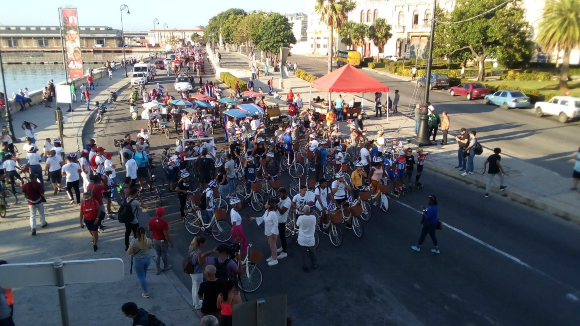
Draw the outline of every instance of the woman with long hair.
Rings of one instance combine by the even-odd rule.
[[[201,236],[195,236],[192,240],[189,246],[188,252],[191,263],[193,266],[193,272],[194,273],[190,274],[192,281],[192,296],[194,309],[201,309],[201,306],[198,294],[199,287],[203,280],[203,276],[205,261],[206,257],[217,251],[215,250],[211,250],[202,254],[201,250],[205,245],[206,241],[205,237]]]
[[[222,293],[219,294],[217,300],[217,306],[221,311],[221,326],[233,326],[232,321],[233,305],[243,302],[240,295],[236,290],[236,284],[235,280],[229,279],[225,281]]]
[[[278,264],[278,260],[276,240],[279,233],[278,226],[278,215],[277,211],[278,207],[276,200],[272,199],[268,199],[265,205],[266,211],[262,217],[251,217],[250,220],[255,220],[259,226],[263,221],[265,225],[265,232],[271,253],[271,257],[267,259],[268,265],[271,266]]]
[[[226,199],[229,195],[229,190],[227,177],[227,173],[224,166],[223,162],[222,162],[218,160],[215,164],[216,172],[217,170],[216,180],[219,186],[220,194],[222,198]]]
[[[151,259],[150,251],[152,247],[152,243],[151,239],[147,238],[146,232],[143,227],[139,227],[136,233],[137,237],[131,240],[127,253],[132,255],[133,264],[135,272],[138,278],[143,291],[141,295],[145,298],[149,298],[146,278],[148,267],[150,263]]]
[[[418,242],[418,246],[412,246],[411,248],[416,251],[421,251],[421,246],[425,239],[427,234],[429,234],[433,242],[435,248],[430,251],[437,254],[441,253],[438,247],[438,242],[435,234],[439,223],[438,214],[438,204],[435,196],[431,195],[432,196],[428,196],[428,207],[421,206],[422,212],[422,218],[421,222],[423,225],[422,232]]]
[[[373,158],[372,166],[370,169],[368,177],[369,184],[373,185],[372,186],[373,196],[378,193],[382,178],[384,177],[385,171],[383,168],[383,160],[379,157]],[[375,207],[381,200],[381,198],[378,196],[374,203]]]

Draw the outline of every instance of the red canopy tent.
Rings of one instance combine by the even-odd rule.
[[[364,107],[364,93],[375,92],[386,92],[388,97],[389,87],[385,85],[358,69],[348,64],[326,75],[311,82],[311,88],[313,87],[319,90],[329,93],[329,103],[331,99],[330,93],[362,93],[362,100],[361,107]],[[388,109],[387,111],[387,122],[388,120]]]

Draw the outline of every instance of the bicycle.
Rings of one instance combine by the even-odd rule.
[[[304,166],[300,163],[303,161],[303,157],[300,153],[296,153],[296,150],[299,150],[300,144],[292,144],[295,149],[293,153],[293,161],[294,162],[290,163],[290,156],[292,154],[288,151],[286,159],[281,161],[281,168],[284,172],[287,168],[289,173],[292,178],[296,178],[298,174],[300,176],[304,175]]]
[[[257,250],[250,250],[253,244],[249,243],[248,246],[249,255],[247,255],[241,262],[241,272],[238,276],[237,284],[239,288],[243,291],[248,293],[252,293],[258,290],[261,285],[263,280],[261,271],[257,265],[261,260],[263,255],[261,251]],[[237,252],[240,253],[241,247],[240,245],[240,250]]]
[[[194,214],[188,213],[184,219],[184,227],[190,234],[195,235],[202,231],[210,230],[214,239],[219,242],[225,242],[231,239],[231,230],[232,226],[229,222],[225,220],[227,213],[225,209],[221,209],[215,210],[211,219],[207,224],[203,221],[201,209],[194,204],[193,208]]]
[[[3,180],[0,185],[1,189],[2,188],[0,192],[1,196],[0,207],[0,218],[5,218],[8,208],[17,204],[18,204],[18,198],[16,194],[15,194],[10,190],[5,187],[5,184]]]
[[[296,219],[295,210],[291,209],[288,215],[288,222],[286,222],[286,227],[285,232],[286,238],[289,238],[293,236],[296,236],[296,240],[298,243],[298,239],[299,229],[296,224]],[[315,249],[318,248],[320,242],[318,232],[315,231],[314,235],[315,241],[315,246],[314,244]],[[319,222],[319,217],[314,214],[317,218],[317,226]]]

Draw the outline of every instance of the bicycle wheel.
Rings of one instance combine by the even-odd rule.
[[[261,211],[264,207],[264,203],[263,196],[259,193],[254,193],[251,198],[251,205],[253,209],[257,212]]]
[[[290,176],[293,178],[297,178],[297,176],[300,176],[304,174],[304,167],[299,163],[295,163],[290,166],[288,171],[289,171]]]
[[[169,128],[165,128],[164,132],[167,138],[170,139],[171,137],[171,130],[170,132]]]
[[[192,214],[186,214],[186,215],[184,219],[184,225],[186,229],[190,234],[194,235],[199,233],[200,229],[200,221],[198,221],[197,216]]]
[[[361,217],[361,219],[365,221],[369,221],[372,215],[371,206],[368,201],[362,201],[362,205],[363,211],[360,217]]]
[[[231,229],[232,227],[230,223],[224,220],[220,220],[213,224],[212,229],[212,235],[215,240],[222,243],[227,241],[231,239],[232,235],[231,234]]]
[[[219,198],[214,198],[214,209],[220,209],[222,208],[226,210],[227,212],[229,209],[229,207],[226,201],[222,198],[218,197]]]
[[[6,216],[7,207],[2,203],[0,203],[0,218],[5,218]]]
[[[292,235],[292,230],[294,230],[294,224],[293,219],[288,219],[290,220],[286,223],[285,234],[286,238],[290,238]]]
[[[337,248],[341,246],[343,237],[342,238],[342,233],[341,229],[336,226],[338,225],[332,224],[331,225],[329,231],[329,236],[331,244]]]
[[[297,194],[299,193],[298,181],[295,179],[291,181],[289,190],[292,198]]]
[[[5,200],[7,207],[8,208],[17,204],[18,204],[18,198],[16,194],[15,194],[10,190],[6,189],[5,191],[6,197],[5,195]]]
[[[286,170],[288,167],[288,162],[286,157],[282,158],[280,163],[281,169],[281,171],[286,171]]]
[[[239,288],[248,293],[254,292],[261,286],[262,282],[262,273],[260,269],[254,264],[248,264],[243,266],[242,267],[242,272],[238,279],[238,284]]]
[[[355,216],[354,215],[351,219],[352,228],[354,233],[358,238],[362,238],[364,234],[364,229],[362,224],[359,218]]]
[[[386,201],[382,201],[381,199],[381,204],[380,206],[382,211],[386,213],[389,211],[389,198],[388,196],[384,196],[386,199]]]
[[[328,180],[332,180],[334,175],[335,167],[332,165],[326,165],[324,169],[325,178]]]
[[[316,230],[314,234],[315,240],[315,250],[317,249],[320,243],[320,239],[317,231]]]
[[[245,191],[246,191],[245,186],[246,185],[240,182],[241,183],[237,183],[236,186],[235,191],[236,189],[236,195],[243,196],[245,195]]]
[[[351,184],[351,178],[349,174],[348,173],[344,173],[344,178],[347,184]]]
[[[162,206],[163,204],[163,202],[161,192],[161,188],[157,187],[154,188],[156,200],[158,206]]]

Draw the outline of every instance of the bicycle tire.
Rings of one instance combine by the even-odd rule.
[[[15,205],[18,204],[18,196],[8,189],[6,189],[5,192],[6,194],[5,199],[4,199],[7,205],[7,210],[11,205]]]
[[[257,212],[261,211],[264,207],[264,201],[263,196],[259,193],[254,193],[251,198],[251,199],[250,203],[252,208]]]
[[[295,228],[294,225],[293,218],[286,223],[285,234],[286,238],[290,238],[292,235],[294,228]]]
[[[344,173],[344,178],[347,184],[351,184],[351,178],[349,174],[348,173]]]
[[[329,229],[329,238],[332,245],[337,248],[341,246],[343,238],[341,229],[339,228],[334,224],[332,224]]]
[[[184,224],[185,228],[190,234],[195,235],[199,233],[200,232],[200,228],[199,224],[196,225],[197,218],[195,215],[191,214],[186,214],[185,218],[184,219]]]
[[[351,219],[351,221],[352,229],[356,237],[361,238],[363,237],[364,233],[364,228],[358,217],[354,216]]]
[[[295,179],[291,181],[289,189],[291,197],[292,198],[299,192],[298,181]]]
[[[214,208],[216,209],[220,209],[222,208],[226,210],[227,212],[229,209],[229,207],[226,201],[222,198],[218,197],[219,198],[214,198]]]
[[[381,209],[384,213],[388,213],[390,207],[389,202],[389,197],[387,196],[385,196],[387,200],[384,203],[381,199],[381,206],[380,204]]]
[[[291,164],[288,170],[289,173],[292,178],[297,178],[297,176],[305,175],[304,174],[304,168],[300,163]]]
[[[258,290],[262,283],[263,279],[261,270],[254,264],[250,264],[242,266],[242,272],[238,279],[238,284],[239,288],[248,293],[252,293]]]
[[[372,214],[372,210],[371,206],[368,201],[364,201],[362,202],[363,212],[360,217],[363,221],[369,221],[371,218]]]
[[[245,194],[246,188],[244,184],[242,183],[238,183],[235,188],[236,192],[237,195],[244,196]]]
[[[164,189],[165,189],[165,180],[163,178],[157,177],[156,177],[154,182],[155,186],[154,184],[155,187],[159,188],[160,192]]]
[[[315,239],[315,250],[317,249],[320,243],[320,238],[318,232],[315,231],[314,235]]]
[[[158,187],[155,188],[155,193],[156,199],[158,206],[162,206],[163,204],[163,200],[161,194],[161,189]]]
[[[231,229],[232,227],[230,223],[224,220],[219,220],[221,221],[218,221],[212,225],[212,235],[215,240],[219,242],[226,242],[231,239],[232,235],[231,233]]]
[[[288,167],[288,164],[287,159],[285,156],[280,162],[281,171],[286,171]]]

